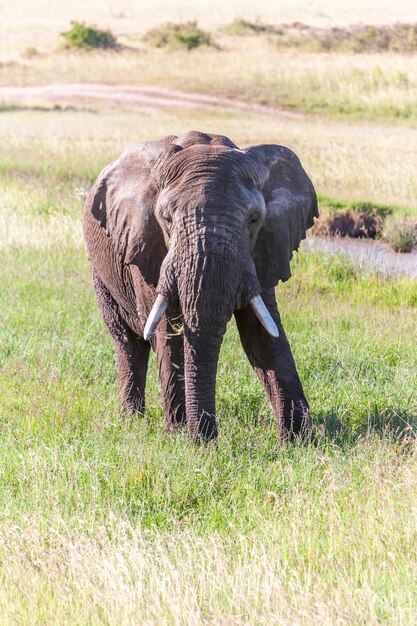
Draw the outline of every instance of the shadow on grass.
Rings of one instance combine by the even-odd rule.
[[[382,410],[375,406],[371,413],[367,412],[359,416],[355,416],[354,422],[339,416],[342,412],[335,409],[323,412],[313,413],[312,418],[312,429],[310,434],[288,439],[302,443],[317,445],[321,443],[328,443],[342,447],[355,445],[357,441],[371,435],[384,439],[388,439],[394,442],[415,439],[417,435],[417,406],[411,406],[406,410],[399,410],[393,407],[387,407]],[[268,403],[267,407],[263,398],[256,396],[247,396],[236,403],[222,400],[220,414],[226,417],[219,421],[226,422],[229,415],[239,416],[237,419],[241,428],[246,429],[250,438],[250,432],[263,427],[270,429],[276,428],[276,422]]]
[[[378,437],[395,441],[401,441],[407,439],[414,439],[417,434],[417,420],[416,407],[406,411],[398,411],[390,406],[382,411],[375,408],[373,413],[364,415],[362,419],[357,420],[354,424],[350,424],[340,418],[336,410],[315,414],[313,419],[312,442],[317,443],[324,440],[339,446],[354,445],[358,440],[371,434]]]

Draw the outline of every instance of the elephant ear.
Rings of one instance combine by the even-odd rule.
[[[154,214],[155,205],[159,194],[158,181],[158,169],[171,157],[182,148],[171,143],[162,142],[143,142],[134,145],[124,152],[118,159],[103,170],[87,199],[87,207],[98,221],[112,242],[113,247],[122,264],[132,264],[138,266],[147,283],[157,285],[160,266],[167,252],[162,231]]]
[[[306,236],[306,232],[314,223],[314,218],[318,216],[317,197],[313,186],[296,155],[290,149],[277,145],[260,145],[249,148],[245,152],[250,157],[256,183],[264,195],[266,210],[265,222],[259,233],[252,255],[254,259],[259,279],[263,289],[274,287],[279,280],[286,281],[291,277],[290,262],[294,251],[298,249],[301,242]]]

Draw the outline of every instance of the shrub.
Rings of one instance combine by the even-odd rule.
[[[369,238],[373,239],[377,238],[381,231],[381,220],[378,215],[372,212],[360,212],[351,210],[347,210],[327,215],[322,215],[314,229],[315,234],[327,236],[345,236],[355,238]]]
[[[235,36],[245,36],[252,35],[282,33],[282,31],[277,31],[276,27],[263,23],[258,20],[255,22],[250,22],[243,19],[235,19],[233,22],[223,27],[222,30],[225,34]]]
[[[96,49],[115,49],[119,47],[115,36],[108,30],[104,31],[97,28],[95,25],[89,26],[84,22],[71,21],[71,29],[61,34],[65,40],[65,44],[67,48],[74,48],[87,50]]]
[[[274,40],[278,47],[294,47],[316,52],[332,52],[375,53],[380,52],[393,51],[405,54],[415,54],[417,50],[417,23],[398,23],[390,25],[373,25],[359,24],[346,27],[333,27],[329,29],[316,28],[298,22],[281,26],[281,33],[276,29],[276,34],[283,34],[282,38],[277,36]]]
[[[23,57],[29,59],[38,56],[39,53],[36,47],[32,46],[28,46],[23,50],[22,55]]]
[[[396,252],[411,252],[411,251],[417,243],[417,227],[415,218],[405,217],[406,216],[396,217],[393,216],[387,219],[384,227],[384,238]]]
[[[371,202],[358,201],[348,202],[337,201],[324,197],[319,198],[321,216],[314,228],[315,235],[324,236],[345,236],[355,238],[366,238],[375,239],[381,237],[384,222],[387,216],[392,213],[392,208],[385,205],[378,205]]]
[[[176,24],[169,22],[158,27],[152,29],[144,35],[143,40],[155,47],[161,48],[165,47],[173,49],[178,48],[183,48],[190,50],[198,47],[202,45],[213,45],[210,33],[204,31],[198,27],[197,21],[189,21]]]

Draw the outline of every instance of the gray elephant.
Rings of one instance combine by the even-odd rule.
[[[214,439],[217,435],[215,412],[215,389],[217,362],[226,325],[234,313],[243,347],[252,366],[266,390],[275,413],[280,434],[299,433],[310,424],[309,408],[280,319],[275,298],[275,285],[290,278],[290,259],[318,215],[316,192],[296,155],[290,149],[276,145],[260,145],[241,150],[228,138],[193,131],[181,136],[135,144],[101,172],[86,200],[84,230],[96,293],[101,312],[116,347],[121,410],[141,414],[145,407],[145,385],[150,347],[156,352],[168,430],[175,430],[185,424],[192,439]]]

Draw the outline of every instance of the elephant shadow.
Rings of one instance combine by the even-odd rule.
[[[328,411],[313,414],[312,442],[317,444],[324,440],[340,447],[353,446],[360,440],[370,436],[393,441],[400,441],[414,439],[417,434],[417,422],[415,410],[400,411],[394,407],[386,407],[382,412],[376,408],[371,414],[367,413],[358,417],[355,424],[349,423],[341,418],[337,411],[333,409]]]
[[[318,446],[323,443],[328,443],[341,447],[352,447],[360,440],[371,436],[382,439],[388,439],[392,441],[413,440],[417,434],[417,417],[415,409],[404,410],[400,411],[396,407],[388,406],[382,411],[375,408],[372,413],[366,412],[362,415],[358,415],[354,424],[341,417],[338,409],[332,409],[325,411],[314,412],[312,416],[313,426],[309,436],[296,439],[298,443]],[[274,414],[262,394],[241,393],[237,401],[222,397],[219,404],[220,413],[225,421],[231,416],[238,416],[239,423],[245,429],[249,428],[255,430],[262,427],[271,428],[276,427]]]

